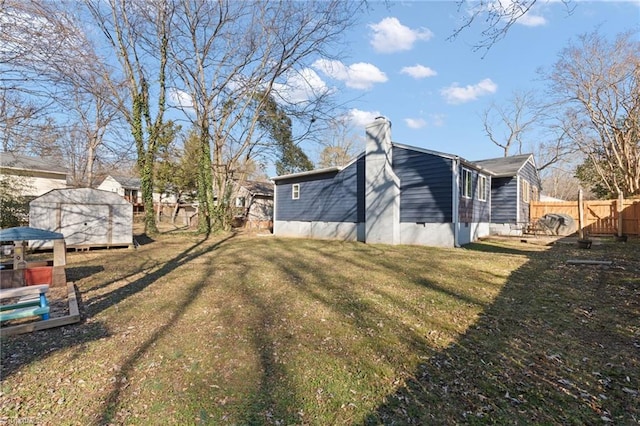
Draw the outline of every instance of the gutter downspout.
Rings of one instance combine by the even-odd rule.
[[[459,181],[460,159],[461,158],[457,157],[452,161],[452,182],[453,186],[452,191],[452,217],[454,237],[454,247],[458,248],[460,247],[459,240],[459,193],[460,189]]]
[[[521,197],[521,179],[519,175],[516,175],[517,184],[516,187],[517,192],[516,201],[516,229],[519,227],[520,221]]]
[[[273,205],[272,226],[272,233],[273,235],[277,235],[276,225],[277,221],[276,218],[277,218],[276,214],[277,208],[277,186],[275,182],[276,181],[270,181],[272,182],[274,186],[273,197]]]

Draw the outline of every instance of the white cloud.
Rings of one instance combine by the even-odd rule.
[[[543,16],[534,14],[529,12],[522,16],[517,22],[518,23],[530,27],[542,26],[547,24],[547,20]]]
[[[375,83],[385,83],[388,79],[385,73],[378,69],[375,65],[368,63],[357,63],[347,66],[341,62],[336,60],[319,59],[314,62],[313,67],[319,70],[329,77],[340,81],[344,81],[347,87],[363,90],[367,90],[372,88]]]
[[[378,117],[382,115],[379,111],[364,111],[354,108],[349,111],[348,114],[349,121],[356,127],[363,127],[368,124],[374,121]]]
[[[176,88],[169,88],[168,91],[169,98],[172,105],[179,107],[186,110],[193,110],[193,104],[191,96],[186,92]]]
[[[326,84],[312,68],[305,68],[298,72],[293,72],[288,75],[285,83],[274,83],[274,90],[280,99],[288,103],[304,103],[312,100],[330,91]]]
[[[425,127],[427,124],[425,120],[420,118],[405,118],[404,120],[408,127],[414,129],[419,129]]]
[[[405,118],[404,121],[407,126],[412,129],[419,129],[427,127],[442,127],[445,123],[445,114],[429,114],[427,119],[421,118]]]
[[[469,102],[478,99],[478,97],[496,92],[498,87],[491,79],[487,78],[474,85],[468,85],[464,87],[460,87],[457,83],[454,83],[450,86],[441,89],[441,94],[449,104],[459,104]]]
[[[436,71],[428,67],[418,64],[414,66],[405,67],[400,71],[402,74],[406,74],[416,79],[419,79],[438,75]]]
[[[521,2],[514,0],[496,0],[486,6],[488,9],[492,9],[502,15],[509,16],[520,15],[522,8]],[[541,15],[534,13],[533,9],[529,9],[526,13],[519,18],[516,23],[527,26],[532,27],[546,25],[548,21]]]
[[[374,31],[370,42],[376,51],[382,53],[389,53],[411,49],[416,41],[421,40],[427,41],[432,38],[433,34],[428,28],[412,29],[400,23],[398,19],[394,17],[389,17],[382,19],[378,24],[370,24],[369,27]]]

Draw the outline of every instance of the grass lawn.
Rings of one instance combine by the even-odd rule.
[[[29,422],[40,424],[180,424],[285,425],[456,424],[636,424],[640,418],[640,241],[632,240],[625,244],[606,241],[586,251],[565,243],[546,246],[516,242],[483,242],[459,250],[288,239],[229,234],[207,238],[167,232],[137,249],[98,250],[68,254],[68,279],[76,282],[83,320],[80,324],[2,339],[1,349],[0,423]],[[613,260],[611,267],[566,264],[567,259]]]

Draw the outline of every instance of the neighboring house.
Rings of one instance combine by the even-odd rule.
[[[538,201],[541,189],[541,182],[532,153],[508,157],[502,157],[478,161],[474,163],[494,172],[491,184],[491,196],[492,200],[491,217],[491,233],[501,235],[522,235],[530,221],[530,201]]]
[[[450,247],[463,245],[489,234],[491,197],[490,188],[492,173],[475,164],[457,156],[399,144],[391,142],[391,124],[386,118],[380,117],[366,127],[366,152],[345,166],[274,177],[275,191],[274,235],[285,236],[355,240],[370,243],[429,245]]]
[[[98,189],[117,193],[135,206],[139,206],[143,204],[140,178],[115,175],[108,175],[97,188]],[[153,195],[153,203],[175,203],[176,199],[175,195],[169,194],[162,194],[154,192]]]
[[[127,201],[134,205],[138,205],[143,203],[142,198],[141,187],[139,178],[115,175],[108,175],[97,188],[97,189],[116,193],[122,197]]]
[[[236,209],[236,217],[242,226],[254,229],[271,229],[273,222],[273,209],[274,187],[272,182],[247,181],[243,182],[235,182],[235,194],[234,205]]]
[[[48,160],[41,158],[15,154],[10,152],[2,152],[0,155],[0,176],[14,177],[18,179],[17,186],[19,189],[20,195],[31,198],[39,196],[53,189],[58,189],[67,188],[67,170],[57,162]]]

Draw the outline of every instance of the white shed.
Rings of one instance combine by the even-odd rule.
[[[88,188],[52,190],[30,202],[29,225],[33,227],[58,232],[64,235],[67,247],[100,247],[133,246],[133,209],[131,204],[116,193]],[[32,245],[38,247],[46,246],[43,241]]]

